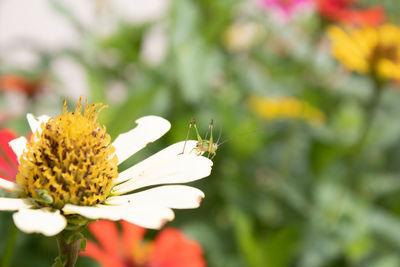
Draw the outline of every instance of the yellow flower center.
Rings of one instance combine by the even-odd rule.
[[[376,78],[384,80],[391,79],[400,79],[400,28],[394,25],[387,24],[374,28],[369,27],[347,31],[335,26],[328,28],[328,34],[332,42],[332,54],[348,68],[363,74],[365,73],[371,75]]]
[[[132,252],[130,261],[133,266],[147,266],[150,259],[150,256],[153,249],[153,242],[147,241],[143,241],[134,245],[133,251]]]
[[[370,56],[369,59],[370,63],[374,68],[378,65],[381,60],[385,60],[386,59],[395,62],[398,60],[398,49],[395,45],[391,44],[392,45],[386,45],[378,44],[372,51]]]
[[[87,101],[82,113],[81,99],[74,112],[68,112],[65,102],[62,115],[49,119],[47,123],[42,123],[41,132],[37,131],[33,134],[20,159],[19,171],[16,178],[18,184],[22,185],[25,194],[34,199],[41,206],[49,206],[61,209],[66,203],[88,206],[103,202],[110,193],[113,179],[118,176],[117,163],[117,158],[114,154],[115,149],[110,143],[110,136],[106,133],[106,129],[96,122],[99,112],[106,107],[99,103],[88,106]],[[98,110],[94,108],[101,106]]]

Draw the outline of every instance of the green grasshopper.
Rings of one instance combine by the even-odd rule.
[[[192,118],[189,127],[182,152],[179,154],[183,154],[185,149],[186,143],[188,139],[190,132],[192,126],[193,126],[196,132],[197,138],[197,142],[196,147],[192,148],[197,151],[196,152],[197,156],[207,152],[209,158],[212,154],[211,159],[213,159],[219,146],[218,142],[219,138],[218,139],[216,144],[213,140],[213,121],[211,118],[209,126],[204,139],[202,139],[198,131],[194,118]],[[207,141],[207,137],[209,132],[210,132],[210,137]]]

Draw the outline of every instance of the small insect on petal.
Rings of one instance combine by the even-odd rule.
[[[199,156],[207,152],[208,154],[207,156],[209,159],[210,155],[212,160],[216,154],[216,152],[218,148],[218,144],[219,138],[218,138],[217,142],[214,142],[213,137],[213,119],[210,120],[209,126],[204,138],[205,139],[201,138],[201,137],[198,131],[196,123],[194,118],[192,118],[190,123],[185,141],[182,152],[179,154],[184,154],[185,152],[186,142],[188,139],[192,125],[194,127],[197,137],[197,142],[196,147],[191,150],[196,150],[196,154]],[[208,133],[210,133],[210,138],[207,140]]]
[[[35,191],[37,192],[38,198],[35,198],[36,201],[43,202],[49,204],[53,203],[54,200],[52,196],[48,194],[47,190],[43,189],[39,189]]]

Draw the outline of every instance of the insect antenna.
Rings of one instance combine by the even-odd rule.
[[[208,128],[210,132],[210,138],[208,142],[208,150],[207,150],[209,154],[208,153],[208,157],[210,154],[211,148],[212,150],[213,138],[213,119],[211,119],[209,124],[209,128]]]
[[[224,140],[220,143],[216,143],[219,145],[217,146],[221,146],[221,145],[236,138],[242,137],[247,135],[262,131],[263,130],[257,129],[259,130],[253,130],[239,134],[239,135],[232,136]]]
[[[220,124],[220,128],[219,135],[217,139],[216,144],[220,145],[219,142],[222,135],[222,124]]]
[[[227,142],[232,140],[233,139],[235,138],[233,137],[229,137],[231,138],[228,138],[224,140],[220,143],[216,143],[218,144],[218,148],[219,147],[223,144]]]
[[[213,120],[211,120],[208,128],[205,134],[205,135],[204,139],[207,139],[208,135],[209,134],[212,123]]]

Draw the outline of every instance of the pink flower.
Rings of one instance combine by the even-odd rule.
[[[8,144],[12,140],[18,137],[12,130],[6,129],[0,129],[0,177],[12,182],[15,182],[15,178],[18,171],[18,163],[16,155]]]
[[[301,12],[313,5],[313,1],[311,0],[258,0],[259,4],[266,9],[270,11],[273,15],[277,17],[281,20],[286,22],[290,20],[296,13]]]

